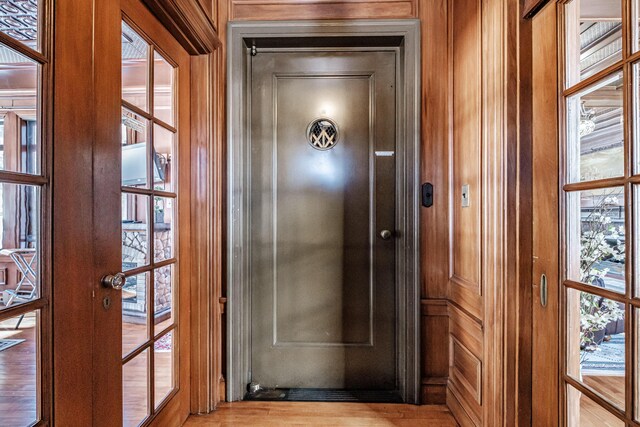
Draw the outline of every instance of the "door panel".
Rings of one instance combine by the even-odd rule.
[[[378,234],[384,229],[395,230],[395,52],[346,53],[326,52],[262,52],[252,58],[251,197],[252,379],[266,387],[350,388],[394,389],[396,385],[395,358],[395,238],[384,240]],[[322,130],[327,132],[325,143],[309,137],[309,132],[323,140]],[[319,127],[312,126],[320,119]]]
[[[97,120],[97,136],[94,157],[94,232],[96,256],[96,304],[94,315],[96,340],[94,365],[96,390],[108,389],[110,396],[120,396],[103,405],[95,405],[93,419],[97,424],[134,426],[159,422],[178,425],[185,419],[188,412],[189,355],[188,350],[189,324],[184,305],[188,304],[189,282],[180,274],[188,268],[189,260],[178,246],[188,239],[189,195],[189,55],[140,1],[127,0],[100,5],[105,17],[99,21],[110,38],[100,38],[106,57],[95,60],[112,74],[122,75],[122,79],[109,79],[102,73],[97,74],[99,109],[106,114]],[[100,284],[100,277],[124,270],[125,277],[123,290],[107,288]]]

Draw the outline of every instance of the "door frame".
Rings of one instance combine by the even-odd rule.
[[[398,242],[396,249],[396,332],[397,348],[396,366],[398,389],[405,403],[418,403],[420,390],[420,281],[419,234],[420,110],[420,80],[421,76],[420,21],[416,19],[398,20],[278,21],[231,22],[228,27],[227,138],[228,185],[227,268],[227,341],[226,345],[227,401],[242,400],[251,377],[251,330],[249,252],[249,192],[245,190],[249,174],[247,158],[250,140],[250,56],[252,47],[303,47],[378,48],[398,48],[397,87],[402,88],[397,95],[397,154],[396,191],[396,226],[403,240]]]

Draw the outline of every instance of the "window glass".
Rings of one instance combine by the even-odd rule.
[[[624,126],[623,103],[624,93],[622,73],[617,73],[592,86],[586,90],[567,99],[567,178],[569,183],[591,181],[608,178],[624,176]]]
[[[565,9],[566,23],[566,72],[567,88],[605,69],[622,59],[622,0],[573,0],[566,5]]]

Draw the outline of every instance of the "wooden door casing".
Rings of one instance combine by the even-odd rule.
[[[559,391],[559,337],[556,332],[559,328],[559,243],[558,239],[559,221],[559,161],[558,152],[559,118],[558,105],[557,5],[552,1],[532,19],[533,31],[533,96],[532,100],[533,114],[532,130],[533,142],[533,270],[532,278],[533,292],[533,329],[532,354],[536,355],[532,362],[532,370],[540,380],[532,382],[532,400],[537,403],[532,406],[532,426],[547,426],[559,423],[560,400]],[[541,304],[540,291],[542,273],[546,275],[548,286],[548,301],[546,307]]]

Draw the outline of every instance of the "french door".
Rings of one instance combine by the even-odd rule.
[[[188,334],[185,315],[180,312],[181,300],[188,300],[187,283],[188,264],[184,263],[180,243],[186,237],[188,209],[183,200],[188,193],[188,162],[181,161],[189,154],[189,120],[188,101],[180,103],[179,97],[189,93],[189,58],[183,48],[140,7],[129,7],[124,1],[122,28],[122,99],[121,182],[122,266],[125,277],[122,289],[122,367],[123,389],[123,426],[137,426],[157,414],[180,390],[180,378],[188,376],[188,369],[179,370],[178,366],[188,366],[186,346],[180,346],[182,334]]]
[[[117,221],[122,233],[112,234],[110,245],[121,254],[120,274],[112,274],[102,279],[103,285],[112,287],[121,294],[113,307],[119,311],[122,334],[120,364],[113,374],[122,376],[122,425],[134,427],[154,420],[169,405],[175,406],[166,413],[186,414],[188,410],[188,309],[182,309],[188,302],[188,248],[183,244],[188,239],[189,197],[189,56],[179,44],[143,6],[140,1],[122,1],[121,42],[121,139],[113,142],[119,161],[119,196],[116,203],[121,207]],[[115,198],[116,193],[108,188],[105,197]],[[172,422],[179,422],[178,416]]]
[[[139,0],[81,2],[60,0],[56,4],[56,105],[54,208],[54,298],[54,424],[59,425],[180,425],[189,412],[189,259],[188,255],[190,187],[189,55]]]
[[[0,13],[0,426],[56,425],[178,425],[189,412],[189,297],[188,255],[190,188],[189,56],[169,32],[156,20],[140,1],[1,0]]]
[[[554,410],[559,424],[570,426],[640,426],[639,371],[638,367],[640,304],[638,241],[640,182],[640,32],[638,25],[639,0],[609,0],[603,1],[571,0],[549,4],[534,21],[534,44],[536,31],[550,52],[558,52],[557,58],[536,67],[534,57],[534,117],[539,112],[538,126],[534,122],[534,148],[539,163],[534,168],[534,208],[539,220],[534,222],[535,284],[540,290],[534,309],[534,372],[552,378],[548,396],[559,396],[560,405],[555,406],[552,397],[546,400],[549,411],[536,413],[536,398],[547,399],[534,381],[534,425],[545,425],[535,415],[552,423]],[[536,92],[536,80],[541,92]]]

